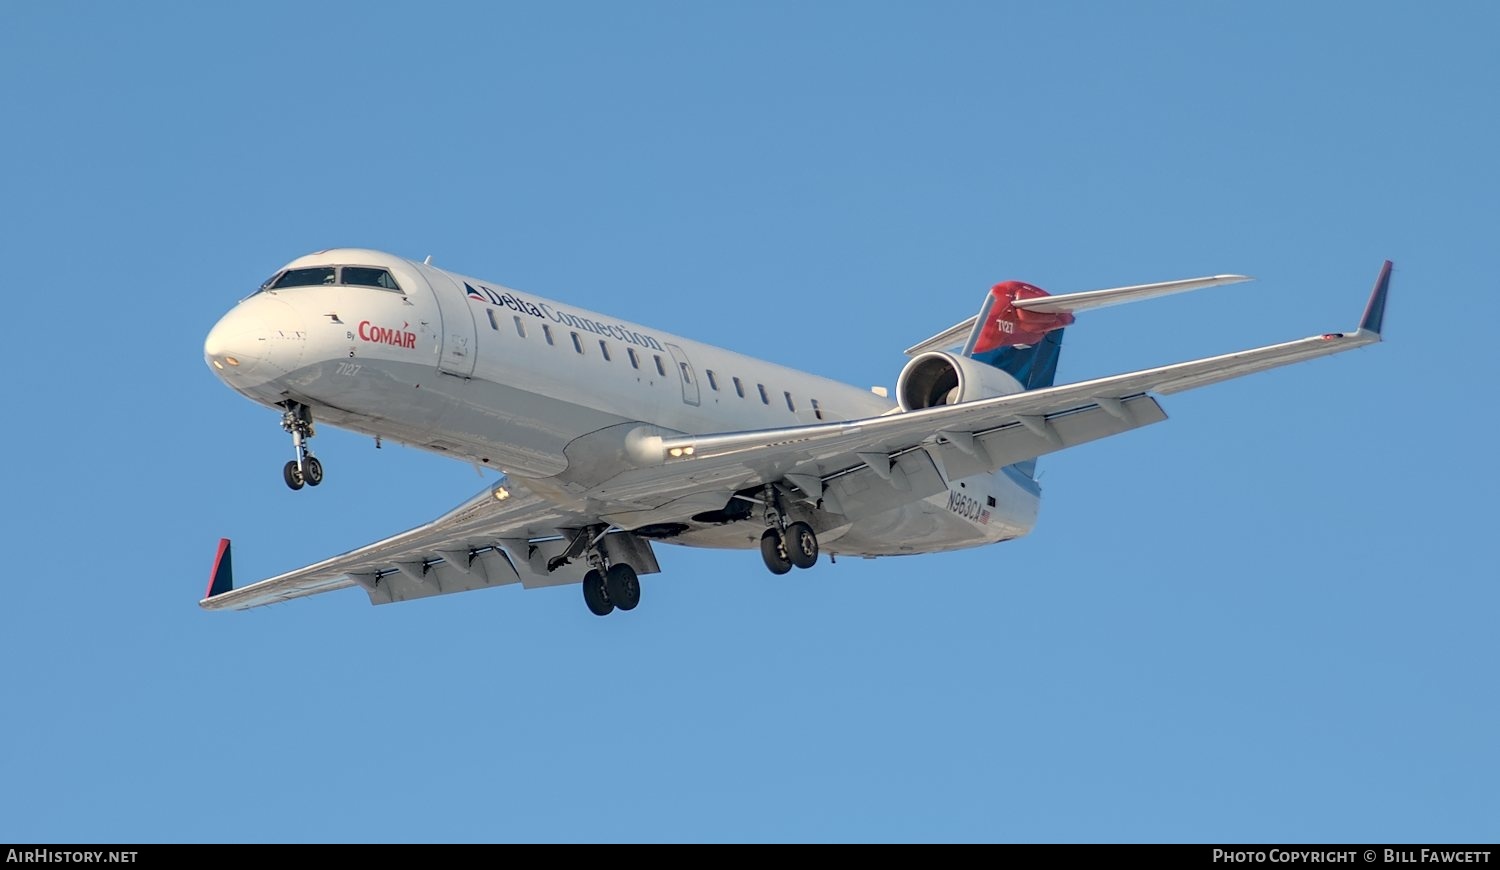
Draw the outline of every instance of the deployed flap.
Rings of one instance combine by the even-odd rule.
[[[889,459],[888,474],[880,474],[878,469],[866,463],[834,476],[828,481],[824,492],[825,508],[853,520],[882,513],[904,504],[931,496],[944,490],[946,483],[926,450],[916,449]]]
[[[461,553],[449,552],[437,560],[395,564],[396,571],[382,571],[372,576],[366,575],[364,585],[373,604],[384,604],[514,583],[521,578],[502,549],[490,548],[482,552],[465,551]]]
[[[1122,412],[1118,414],[1098,406],[1043,417],[1029,426],[1021,420],[976,437],[980,451],[968,451],[962,445],[945,441],[936,446],[950,480],[994,471],[1002,467],[1028,461],[1043,455],[1166,420],[1167,415],[1152,397],[1141,395],[1121,401]]]

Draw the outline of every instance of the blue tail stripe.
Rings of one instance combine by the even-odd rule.
[[[1026,391],[1054,385],[1064,329],[1051,331],[1037,344],[1025,347],[1004,346],[983,353],[971,354],[971,358],[1003,370],[1015,377]]]

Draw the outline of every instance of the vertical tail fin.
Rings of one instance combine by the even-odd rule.
[[[1014,306],[1020,300],[1047,297],[1047,292],[1023,282],[1007,281],[995,285],[991,288],[962,352],[967,357],[1000,369],[1015,377],[1025,391],[1054,385],[1064,328],[1074,322],[1073,314],[1063,312],[1054,313],[1028,310]]]

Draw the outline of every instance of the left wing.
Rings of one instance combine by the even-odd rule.
[[[559,529],[585,526],[598,520],[568,511],[509,480],[500,481],[436,520],[327,560],[237,589],[232,588],[229,540],[222,540],[208,592],[199,605],[207,610],[246,609],[354,586],[363,587],[373,603],[379,604],[519,582],[529,587],[578,582],[587,566],[573,563],[548,572],[546,561],[566,549],[568,541],[557,538]],[[657,570],[647,543],[631,535],[618,545],[634,548],[632,563],[642,575]]]
[[[653,500],[660,504],[678,484],[689,480],[695,491],[717,487],[732,491],[786,479],[812,499],[824,497],[831,480],[866,470],[883,484],[901,490],[914,470],[931,481],[930,461],[906,458],[918,451],[941,451],[952,478],[1001,467],[1165,418],[1149,393],[1171,394],[1310,359],[1347,351],[1379,341],[1392,263],[1385,262],[1358,328],[1351,332],[1331,332],[1279,344],[1071,384],[1037,389],[995,398],[844,422],[732,433],[647,438],[637,445],[636,460],[661,463],[619,475],[588,495],[620,501]]]

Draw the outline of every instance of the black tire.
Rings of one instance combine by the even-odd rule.
[[[605,592],[605,578],[596,570],[590,570],[585,576],[582,584],[584,600],[590,611],[597,616],[607,616],[616,608]]]
[[[307,456],[304,461],[303,466],[303,475],[305,482],[308,486],[318,486],[323,480],[323,468],[319,460],[311,456]]]
[[[767,529],[761,538],[760,545],[761,553],[766,566],[773,574],[780,575],[788,573],[792,567],[791,561],[787,558],[780,533],[775,529]]]
[[[635,608],[640,601],[641,589],[636,571],[628,564],[621,563],[610,566],[605,576],[605,588],[612,603],[621,611],[629,611]]]
[[[788,559],[795,567],[804,569],[809,568],[816,564],[819,554],[819,546],[815,532],[808,524],[800,521],[789,525],[786,532],[786,548]]]
[[[283,470],[284,476],[284,480],[287,486],[294,491],[302,489],[305,483],[302,473],[299,469],[296,460],[287,462]]]

